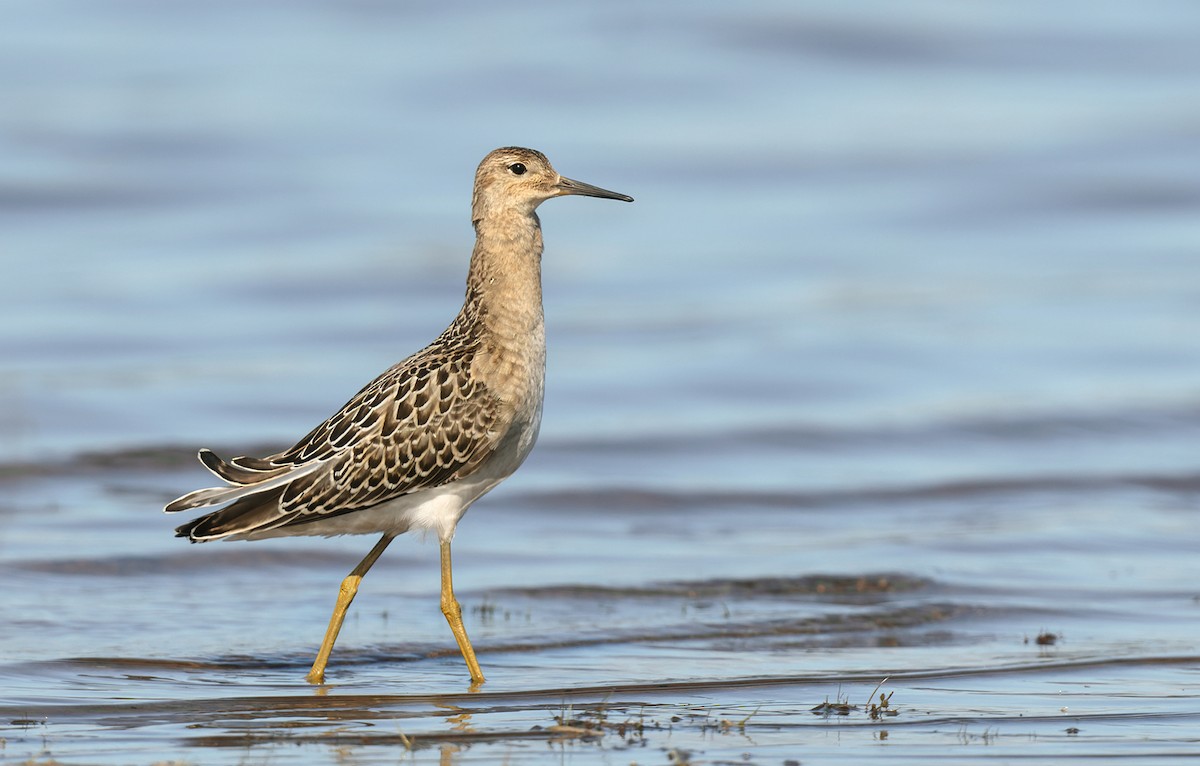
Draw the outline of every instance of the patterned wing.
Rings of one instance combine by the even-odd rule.
[[[285,488],[279,502],[282,513],[292,524],[317,517],[373,506],[417,490],[435,487],[471,473],[491,452],[509,426],[499,399],[470,377],[471,354],[453,355],[419,355],[393,368],[362,390],[341,410],[289,450],[267,459],[273,464],[286,463],[298,465],[320,460],[324,466],[299,478]]]

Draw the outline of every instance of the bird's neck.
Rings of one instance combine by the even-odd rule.
[[[467,281],[467,306],[474,306],[478,312],[476,319],[489,331],[503,338],[526,338],[532,333],[540,335],[543,322],[541,279],[542,233],[537,215],[531,211],[490,217],[474,222],[477,236]]]

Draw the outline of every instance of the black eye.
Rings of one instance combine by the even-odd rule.
[[[518,175],[522,175],[527,171],[526,166],[522,163],[513,163],[508,166],[508,168],[513,174]]]

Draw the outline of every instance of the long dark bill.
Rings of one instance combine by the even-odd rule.
[[[628,202],[635,201],[630,196],[564,177],[560,177],[557,187],[564,195],[580,195],[618,200]]]

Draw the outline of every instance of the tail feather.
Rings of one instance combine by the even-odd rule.
[[[210,472],[231,484],[244,485],[256,484],[287,472],[290,466],[273,464],[267,460],[242,456],[236,457],[227,462],[223,460],[212,451],[207,449],[201,449],[198,454],[199,459]]]
[[[219,487],[199,489],[186,494],[167,504],[164,508],[164,512],[171,513],[216,505],[234,499],[245,494],[245,487]]]
[[[209,450],[200,450],[199,459],[211,471],[233,486],[228,486],[199,489],[186,494],[167,504],[163,511],[170,513],[222,504],[252,497],[287,485],[321,467],[321,463],[316,461],[302,466],[278,466],[269,472],[237,467],[223,461]],[[261,464],[266,461],[254,461]]]
[[[200,542],[271,529],[287,523],[291,515],[282,512],[279,501],[285,487],[280,486],[242,497],[223,509],[204,515],[176,528],[176,536],[187,538],[193,542]]]

